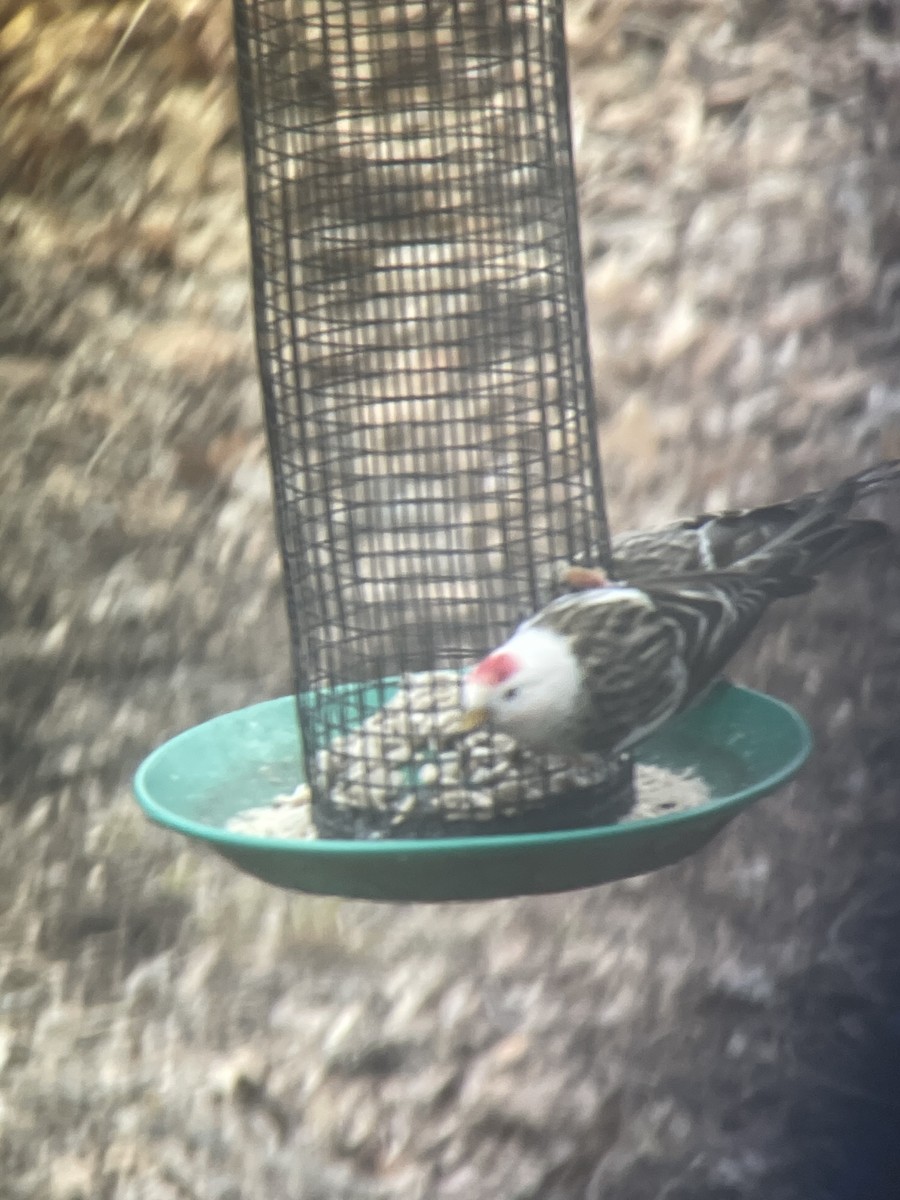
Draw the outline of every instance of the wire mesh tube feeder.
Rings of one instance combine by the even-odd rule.
[[[450,5],[412,0],[235,0],[235,17],[255,292],[255,319],[291,632],[296,695],[224,716],[176,737],[150,755],[136,774],[136,794],[151,818],[212,845],[246,871],[286,888],[382,899],[476,898],[583,887],[665,866],[704,844],[745,804],[789,778],[808,753],[808,734],[795,713],[768,697],[725,685],[640,747],[638,770],[692,771],[706,786],[706,803],[655,819],[635,820],[632,761],[568,762],[522,752],[501,734],[464,734],[459,727],[460,671],[544,603],[554,569],[595,547],[599,564],[610,565],[587,342],[569,119],[562,0],[474,0]],[[318,839],[279,838],[225,828],[237,812],[293,791],[305,779]]]

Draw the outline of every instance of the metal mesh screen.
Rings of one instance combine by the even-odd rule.
[[[399,0],[235,0],[235,14],[254,274],[257,339],[273,465],[301,723],[309,762],[360,721],[361,705],[389,696],[389,679],[410,671],[459,668],[506,638],[519,619],[544,603],[548,569],[590,546],[607,547],[583,308],[561,0]]]

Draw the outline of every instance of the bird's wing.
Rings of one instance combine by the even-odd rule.
[[[794,499],[755,508],[700,514],[650,531],[626,532],[614,538],[612,547],[614,576],[634,584],[661,575],[727,569],[763,549],[771,542],[789,533],[797,523],[817,510],[829,513],[832,523],[844,518],[855,503],[900,479],[900,459],[877,464],[822,490],[808,492]]]
[[[848,519],[844,516],[861,482],[856,476],[817,498],[788,528],[727,570],[676,575],[643,580],[640,587],[652,600],[658,611],[678,629],[680,644],[688,673],[688,695],[693,695],[709,685],[745,641],[770,604],[777,599],[802,594],[813,588],[817,574],[842,555],[884,540],[890,531],[880,521]]]
[[[675,522],[655,530],[622,534],[614,539],[612,548],[615,576],[634,584],[661,574],[678,574],[726,569],[786,531],[814,505],[816,499],[811,496],[785,503],[747,510],[736,510],[702,514]]]
[[[697,574],[647,583],[644,588],[660,615],[676,629],[679,654],[684,661],[687,683],[682,707],[698,695],[719,675],[753,630],[770,604],[777,596],[802,593],[813,586],[812,579],[796,580],[777,585],[768,580],[740,572],[718,572],[714,574]]]
[[[537,625],[550,629],[566,638],[582,670],[585,702],[574,738],[585,752],[616,753],[647,735],[682,705],[686,686],[686,672],[679,653],[679,636],[672,622],[662,618],[651,598],[640,589],[612,585],[593,591],[579,592],[554,601],[522,627]]]

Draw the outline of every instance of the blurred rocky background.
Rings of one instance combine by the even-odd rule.
[[[795,703],[813,724],[818,752],[795,786],[759,804],[701,856],[658,875],[575,895],[436,908],[379,906],[276,894],[146,823],[128,793],[139,758],[170,733],[218,712],[288,690],[286,634],[250,321],[246,232],[228,4],[224,0],[0,1],[0,899],[0,1199],[5,1200],[456,1200],[791,1200],[896,1197],[899,1048],[900,566],[888,555],[832,579],[812,599],[773,615],[734,673]],[[900,8],[870,0],[572,0],[569,32],[588,300],[612,525],[619,530],[705,507],[770,500],[821,484],[900,449]],[[880,512],[900,523],[896,496]]]

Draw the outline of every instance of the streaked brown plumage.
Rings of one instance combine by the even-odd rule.
[[[561,596],[521,625],[506,644],[480,664],[467,676],[465,706],[481,713],[528,748],[576,754],[615,754],[636,743],[670,716],[691,704],[716,679],[774,600],[810,591],[818,574],[840,556],[884,540],[890,532],[882,522],[847,517],[856,499],[900,477],[900,462],[870,469],[827,489],[785,504],[717,517],[702,517],[668,527],[678,552],[651,554],[657,534],[645,535],[628,581]],[[643,572],[651,563],[693,562],[700,553],[719,553],[722,560],[748,546],[751,551],[717,569]],[[691,548],[689,537],[699,530],[705,530],[704,546]],[[496,671],[497,654],[501,655],[502,671]],[[627,558],[619,552],[620,572]]]
[[[900,460],[893,460],[868,468],[844,480],[834,488],[812,491],[791,500],[754,508],[701,514],[676,521],[656,529],[623,533],[614,538],[612,544],[613,568],[610,578],[635,584],[669,575],[720,570],[730,567],[780,536],[837,491],[837,515],[845,513],[856,503],[900,477]],[[596,568],[589,565],[598,561],[599,555],[595,551],[580,556],[560,569],[553,585],[554,596],[595,586],[600,582]]]

